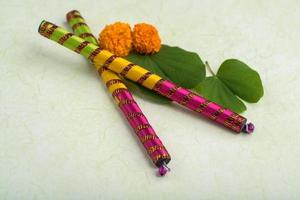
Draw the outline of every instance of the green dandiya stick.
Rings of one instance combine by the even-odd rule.
[[[88,41],[96,45],[98,45],[98,41],[97,40],[92,33],[91,29],[90,28],[86,23],[84,18],[82,16],[79,11],[75,10],[68,12],[66,17],[69,25],[72,29],[75,35],[79,36],[79,37]]]
[[[254,125],[251,123],[246,123],[247,119],[229,109],[225,108],[218,104],[210,101],[203,97],[189,90],[179,86],[172,82],[173,81],[165,80],[159,76],[150,72],[142,67],[132,63],[125,59],[117,56],[105,50],[100,49],[99,47],[70,33],[64,29],[49,22],[43,21],[40,26],[39,30],[40,34],[82,55],[90,60],[94,63],[97,70],[101,70],[104,63],[107,67],[107,68],[133,81],[138,83],[151,90],[155,91],[161,95],[166,97],[184,106],[189,109],[199,113],[204,116],[224,126],[237,133],[243,132],[248,133],[252,133],[254,130]]]
[[[94,51],[94,50],[98,48],[97,46],[87,41],[86,41],[79,37],[71,33],[64,29],[44,20],[44,21],[41,22],[39,29],[39,33],[47,38],[56,42],[62,45],[71,50],[81,54],[82,55],[87,58],[91,58],[90,57]]]

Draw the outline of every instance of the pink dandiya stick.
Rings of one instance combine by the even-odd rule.
[[[150,72],[142,67],[130,62],[123,58],[121,58],[86,41],[71,34],[67,31],[49,22],[42,22],[39,31],[42,35],[61,44],[57,39],[57,37],[48,37],[54,32],[61,36],[65,35],[68,45],[62,45],[84,56],[92,61],[95,65],[97,70],[101,70],[102,65],[106,63],[107,68],[133,81],[138,83],[151,90],[153,90],[162,95],[214,121],[224,126],[237,133],[243,132],[248,133],[252,133],[254,130],[254,125],[251,123],[246,123],[247,119],[229,109],[225,108],[218,104],[210,101],[203,97],[189,90],[179,86],[172,82],[173,81],[165,80],[159,76]],[[83,46],[86,48],[80,48],[80,52],[72,43],[73,42],[79,46]],[[42,25],[48,23],[47,27]]]
[[[169,154],[162,142],[136,102],[128,89],[121,79],[113,72],[107,69],[105,62],[103,66],[99,71],[99,75],[112,95],[114,99],[130,125],[136,134],[152,161],[158,168],[158,172],[162,177],[170,170],[167,166],[171,159]],[[68,23],[72,28],[75,34],[79,36],[96,45],[98,45],[97,40],[92,34],[90,29],[86,23],[84,19],[79,12],[74,10],[67,14],[67,19]],[[63,44],[63,41],[66,35],[55,38]],[[54,31],[52,36],[55,37],[56,32]]]
[[[153,89],[160,94],[198,113],[220,124],[221,124],[237,133],[243,132],[248,133],[252,133],[254,130],[254,125],[251,123],[246,123],[247,119],[229,109],[227,109],[216,103],[212,102],[201,96],[187,89],[183,88],[168,80],[161,79],[157,83]]]

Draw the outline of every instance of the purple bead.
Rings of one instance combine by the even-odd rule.
[[[250,134],[255,130],[255,127],[253,123],[248,123],[246,126],[246,132]]]
[[[159,171],[158,171],[160,176],[164,176],[168,171],[168,169],[163,165],[159,167]]]

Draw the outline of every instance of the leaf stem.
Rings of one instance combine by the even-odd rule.
[[[205,61],[205,65],[209,72],[214,76],[216,76],[216,75],[213,71],[208,62],[209,61]]]

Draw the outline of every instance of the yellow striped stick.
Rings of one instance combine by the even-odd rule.
[[[171,158],[168,152],[143,113],[135,101],[132,95],[118,75],[103,66],[99,72],[101,78],[105,84],[123,113],[125,116],[129,124],[133,129],[141,142],[145,148],[148,154],[155,165],[159,167],[159,174],[164,175],[168,171],[168,167],[165,165],[169,163]],[[95,38],[90,29],[81,15],[79,11],[75,10],[69,12],[66,16],[68,24],[72,27],[74,33],[80,37],[92,43],[93,44],[98,45],[97,39]]]

